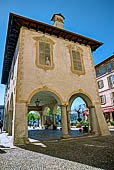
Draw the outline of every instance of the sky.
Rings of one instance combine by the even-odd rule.
[[[0,79],[1,79],[3,63],[4,52],[7,32],[9,14],[10,12],[26,17],[42,22],[52,25],[51,18],[53,14],[60,13],[65,17],[65,20],[64,29],[93,39],[104,43],[104,45],[103,45],[94,52],[93,53],[93,60],[95,65],[101,62],[112,55],[114,51],[114,0],[42,0],[44,1],[38,0],[0,0]],[[0,105],[4,105],[4,96],[5,86],[0,84]]]

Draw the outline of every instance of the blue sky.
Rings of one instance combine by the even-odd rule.
[[[65,18],[65,30],[68,30],[88,37],[99,41],[104,43],[105,44],[93,53],[93,57],[94,63],[95,65],[99,63],[107,58],[113,54],[114,50],[114,17],[113,19],[114,13],[114,0],[42,0],[44,1],[36,0],[1,0],[0,5],[0,79],[1,77],[4,52],[6,37],[8,21],[9,13],[10,12],[17,14],[46,23],[52,25],[51,18],[54,13],[62,13],[62,14]],[[4,89],[5,89],[4,85],[0,85],[0,104],[4,104]]]

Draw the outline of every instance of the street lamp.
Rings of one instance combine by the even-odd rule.
[[[40,100],[37,98],[36,102],[35,100],[36,107],[39,107]]]

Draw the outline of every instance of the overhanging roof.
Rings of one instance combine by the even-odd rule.
[[[4,58],[1,83],[3,84],[7,84],[9,72],[10,70],[12,61],[16,46],[20,31],[20,28],[23,26],[28,28],[29,29],[33,29],[37,31],[41,31],[44,33],[48,33],[48,34],[57,36],[58,38],[61,37],[70,41],[79,42],[77,43],[88,45],[91,47],[92,51],[94,51],[104,43],[102,43],[97,41],[83,36],[81,35],[70,32],[63,29],[58,28],[54,26],[53,26],[43,23],[21,16],[11,13],[10,12],[9,19],[8,28],[6,42],[4,57]]]

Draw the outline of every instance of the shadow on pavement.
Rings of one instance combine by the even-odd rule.
[[[20,149],[21,148],[35,152],[41,153],[47,155],[55,157],[81,163],[99,168],[114,170],[114,136],[107,136],[103,137],[99,136],[101,137],[85,137],[77,139],[69,140],[59,140],[56,142],[51,143],[47,142],[43,142],[44,145],[46,145],[46,147],[41,147],[40,145],[32,144],[27,144],[23,146],[20,146]]]
[[[2,154],[6,153],[4,150],[0,149],[0,154]]]

